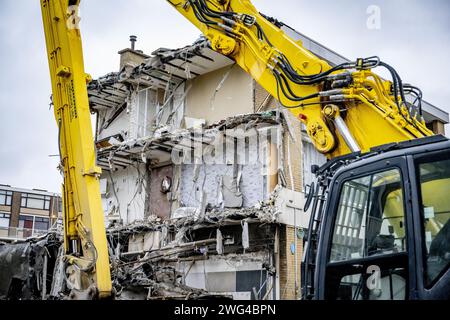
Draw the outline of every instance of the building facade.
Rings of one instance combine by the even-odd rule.
[[[33,189],[22,189],[0,184],[0,239],[3,241],[10,241],[20,239],[24,239],[46,233],[55,222],[61,217],[62,205],[60,195],[43,190]]]

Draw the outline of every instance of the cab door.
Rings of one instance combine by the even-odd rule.
[[[409,299],[411,290],[416,287],[415,270],[414,259],[414,242],[409,231],[413,229],[410,201],[411,197],[407,163],[404,156],[358,166],[343,173],[334,179],[322,227],[318,255],[316,279],[317,287],[316,298],[335,300],[400,300]]]
[[[450,299],[450,179],[450,150],[445,149],[439,151],[429,152],[409,156],[409,166],[412,179],[413,207],[414,215],[414,233],[416,246],[417,284],[416,298],[421,299]]]

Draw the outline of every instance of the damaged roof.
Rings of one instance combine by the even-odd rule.
[[[221,68],[234,64],[234,61],[212,50],[207,39],[201,38],[191,45],[176,49],[160,48],[153,52],[151,56],[140,65],[135,67],[125,66],[118,72],[110,73],[91,82],[88,86],[88,92],[90,103],[90,107],[95,110],[113,108],[118,107],[125,103],[130,92],[130,85],[139,86],[143,88],[160,89],[165,89],[169,86],[176,87],[181,83],[185,81]]]

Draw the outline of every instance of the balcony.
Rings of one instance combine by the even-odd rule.
[[[0,227],[0,241],[5,241],[10,242],[8,241],[26,240],[26,239],[39,236],[44,235],[49,232],[47,230],[31,229],[24,228],[6,227]]]

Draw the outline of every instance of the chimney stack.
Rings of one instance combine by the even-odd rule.
[[[131,47],[127,48],[124,49],[118,52],[120,56],[120,69],[121,71],[123,67],[127,65],[136,66],[144,62],[146,58],[147,59],[151,57],[145,54],[140,50],[136,50],[136,48],[137,36],[131,34],[129,38],[131,43]]]
[[[131,35],[130,38],[131,46],[131,50],[133,50],[134,52],[135,48],[135,44],[137,40],[137,36],[133,35]]]

